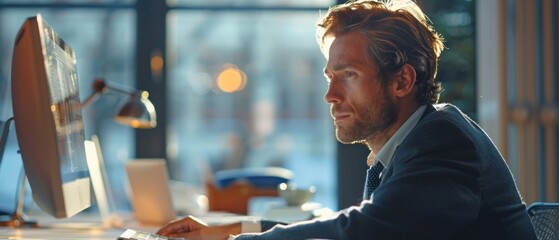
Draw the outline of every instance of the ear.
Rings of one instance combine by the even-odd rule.
[[[410,64],[405,64],[400,70],[399,72],[395,74],[391,87],[394,92],[394,95],[398,97],[404,97],[408,95],[413,91],[416,80],[416,72],[414,68]]]

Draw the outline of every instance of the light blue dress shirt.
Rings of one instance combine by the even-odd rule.
[[[425,110],[427,105],[422,105],[414,112],[394,134],[379,151],[376,155],[375,161],[367,161],[371,163],[378,161],[382,163],[385,168],[388,168],[393,155],[396,149],[418,122],[423,114]],[[368,158],[374,157],[375,153],[371,151]]]

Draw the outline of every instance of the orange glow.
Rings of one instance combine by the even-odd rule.
[[[217,86],[221,91],[230,93],[233,92],[238,91],[243,89],[246,83],[246,77],[245,73],[241,70],[233,66],[229,66],[222,71],[218,76],[217,81]]]
[[[135,128],[140,128],[142,124],[141,123],[140,121],[136,120],[132,120],[131,123],[132,127]]]
[[[164,62],[162,56],[158,54],[152,56],[150,63],[151,68],[153,72],[161,72],[163,67]]]

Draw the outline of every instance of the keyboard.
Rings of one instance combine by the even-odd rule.
[[[132,229],[128,229],[118,237],[117,240],[186,240],[183,238],[170,238],[151,233],[136,230]]]

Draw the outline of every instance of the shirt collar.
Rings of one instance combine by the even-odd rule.
[[[386,143],[380,150],[376,155],[372,150],[367,159],[376,158],[376,161],[366,161],[369,163],[380,161],[386,169],[389,164],[396,149],[409,133],[415,126],[419,121],[425,110],[428,105],[422,105],[414,112],[394,134]]]

